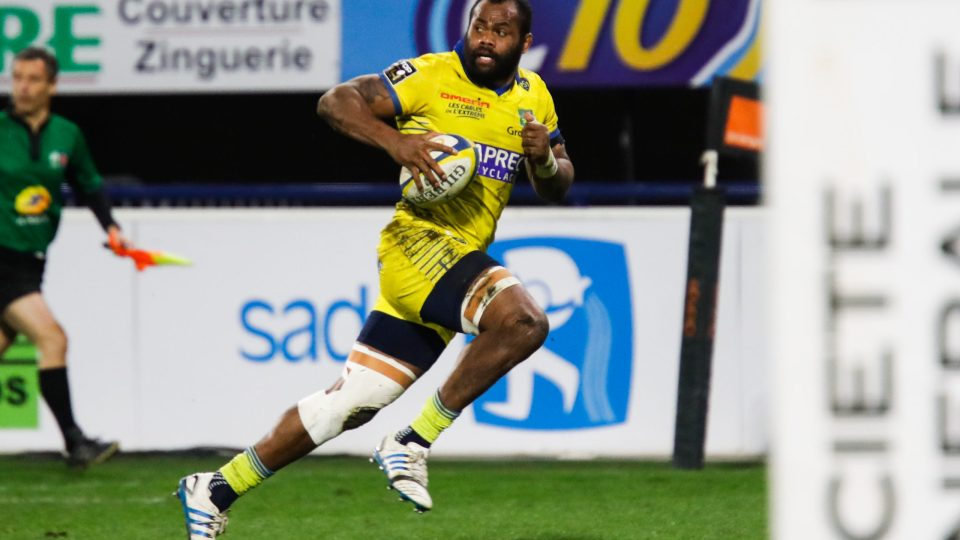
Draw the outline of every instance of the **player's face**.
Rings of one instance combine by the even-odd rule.
[[[518,68],[520,57],[528,48],[532,38],[529,34],[522,36],[519,21],[520,16],[514,3],[510,2],[495,4],[488,2],[481,2],[475,9],[464,42],[465,69],[469,77],[476,83],[489,87],[499,87],[508,83]]]
[[[12,101],[15,112],[19,115],[30,116],[49,109],[51,100],[56,91],[56,83],[49,78],[45,63],[39,59],[15,61],[12,70]]]

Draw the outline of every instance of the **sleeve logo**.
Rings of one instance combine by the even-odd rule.
[[[393,86],[402,81],[411,75],[417,72],[417,70],[410,61],[403,60],[395,63],[385,70],[384,73]]]

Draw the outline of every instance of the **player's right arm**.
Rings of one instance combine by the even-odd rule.
[[[392,98],[384,82],[376,75],[363,75],[335,86],[320,98],[317,108],[317,114],[328,122],[335,130],[356,140],[384,150],[399,164],[408,168],[413,174],[414,179],[419,179],[422,171],[432,183],[437,183],[444,175],[442,169],[430,155],[430,151],[437,150],[454,154],[453,148],[428,140],[434,133],[410,135],[404,134],[386,124],[384,120],[392,119],[396,113]],[[425,174],[432,170],[435,175]]]

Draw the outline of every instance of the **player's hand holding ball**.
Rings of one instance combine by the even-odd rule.
[[[387,150],[393,159],[411,172],[418,189],[422,190],[428,187],[422,184],[423,178],[436,189],[444,179],[444,172],[430,152],[438,153],[455,154],[455,149],[434,139],[439,134],[432,132],[423,134],[400,134],[395,144]]]
[[[458,135],[430,133],[429,142],[451,151],[430,150],[428,158],[440,171],[440,181],[433,182],[430,174],[424,175],[432,181],[424,181],[416,169],[405,166],[401,169],[399,181],[403,199],[417,206],[428,208],[452,199],[465,189],[475,175],[479,159],[477,147],[470,141]]]

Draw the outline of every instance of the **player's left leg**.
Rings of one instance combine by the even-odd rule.
[[[522,286],[516,286],[502,291],[490,301],[479,322],[477,336],[463,352],[457,365],[438,392],[439,400],[453,411],[462,410],[513,368],[537,351],[546,340],[549,330],[549,325],[546,316],[536,302]]]
[[[545,314],[512,274],[482,252],[473,252],[460,260],[439,280],[422,307],[420,316],[427,321],[478,336],[462,353],[457,365],[445,383],[426,403],[417,417],[409,426],[384,440],[374,453],[379,462],[382,455],[407,456],[403,466],[417,469],[422,480],[400,486],[409,489],[405,498],[413,502],[417,511],[432,509],[432,499],[426,491],[426,459],[430,448],[442,431],[450,427],[462,410],[517,364],[527,358],[542,345],[549,330]],[[418,503],[419,498],[429,504]]]
[[[41,393],[55,417],[64,439],[67,455],[67,465],[82,468],[105,461],[115,454],[120,447],[117,441],[102,441],[86,437],[74,418],[66,366],[67,336],[39,292],[31,292],[11,302],[2,314],[3,321],[10,328],[25,335],[37,347],[39,355],[38,362]]]

